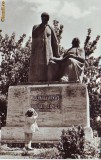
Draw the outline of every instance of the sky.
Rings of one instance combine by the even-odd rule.
[[[16,38],[18,39],[23,33],[26,33],[28,37],[24,40],[28,41],[27,40],[30,35],[31,37],[32,29],[33,25],[40,24],[41,22],[41,18],[40,16],[42,12],[47,12],[50,14],[50,18],[49,23],[52,27],[53,21],[54,19],[58,20],[60,24],[64,26],[62,37],[61,44],[65,49],[67,49],[71,46],[71,42],[74,37],[79,37],[79,38],[81,42],[81,46],[82,48],[87,34],[87,29],[90,28],[92,29],[91,40],[95,39],[97,35],[101,35],[101,17],[100,19],[101,11],[101,0],[50,0],[5,0],[5,20],[4,22],[0,22],[0,29],[3,29],[2,33],[3,35],[8,34],[10,37],[13,32],[17,33],[16,34]],[[93,56],[97,57],[97,56],[101,55],[101,38],[98,43],[97,48],[93,55]],[[0,9],[1,7],[2,0],[0,0]],[[0,14],[1,16],[1,11]]]

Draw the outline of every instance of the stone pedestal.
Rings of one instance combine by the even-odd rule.
[[[56,141],[60,139],[60,137],[62,129],[67,129],[68,127],[81,125],[85,127],[87,132],[87,127],[88,129],[89,130],[90,126],[89,117],[89,102],[88,95],[86,87],[86,85],[82,84],[44,84],[42,85],[25,85],[13,86],[9,87],[8,98],[7,120],[7,124],[5,128],[4,126],[1,131],[1,141],[4,142],[10,142],[14,143],[21,142],[19,143],[24,142],[24,132],[23,128],[24,124],[24,116],[26,111],[30,106],[34,108],[37,112],[39,116],[38,115],[37,123],[39,127],[39,131],[34,134],[33,138],[33,142],[43,142]],[[87,134],[91,135],[90,134],[88,130],[86,136],[87,138]]]

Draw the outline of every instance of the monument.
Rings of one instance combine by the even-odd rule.
[[[19,142],[22,143],[24,142],[24,133],[23,129],[24,123],[24,116],[25,112],[29,107],[29,105],[34,108],[37,112],[39,116],[38,120],[37,121],[39,127],[39,131],[34,133],[33,139],[33,143],[40,142],[49,142],[58,141],[60,138],[61,133],[62,129],[66,129],[69,127],[76,126],[80,124],[84,127],[85,127],[85,131],[90,130],[89,115],[89,103],[86,86],[83,84],[79,84],[73,83],[71,84],[51,84],[30,85],[26,85],[12,86],[9,88],[8,99],[7,121],[7,123],[6,127],[3,127],[1,132],[2,134],[1,136],[2,142],[15,143]],[[88,134],[87,135],[88,139],[92,135]]]
[[[79,83],[75,82],[69,83],[65,82],[49,82],[47,74],[48,70],[49,59],[53,59],[54,55],[57,59],[59,56],[58,51],[58,47],[54,31],[51,28],[47,23],[49,19],[49,15],[45,12],[42,16],[42,24],[36,27],[34,27],[32,37],[33,35],[32,46],[32,51],[30,63],[29,82],[32,82],[25,85],[9,86],[8,97],[7,120],[6,127],[2,127],[1,134],[1,142],[12,143],[24,143],[24,120],[25,122],[24,116],[26,111],[30,106],[36,110],[39,116],[37,122],[39,127],[39,131],[34,133],[33,139],[33,143],[44,142],[56,142],[60,139],[61,131],[69,127],[81,125],[84,127],[85,131],[86,139],[90,140],[91,136],[90,120],[89,115],[89,101],[87,89],[86,85]],[[46,44],[47,42],[46,38],[42,39],[43,36],[47,36],[49,45],[47,50]],[[43,44],[42,50],[36,46],[39,40],[39,46]],[[51,40],[53,34],[54,38]],[[37,60],[39,56],[39,61]],[[54,40],[54,45],[53,43]]]

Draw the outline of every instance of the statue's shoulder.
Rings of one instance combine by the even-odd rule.
[[[39,28],[40,24],[36,25],[34,25],[33,28],[34,31],[38,26]]]
[[[79,51],[79,55],[83,58],[85,59],[85,53],[84,48],[79,48],[78,51]]]
[[[73,54],[77,52],[80,56],[81,55],[85,53],[84,50],[85,49],[78,47],[80,48],[72,48],[72,47],[68,49],[66,53],[67,54],[72,54],[73,52]]]
[[[77,49],[81,52],[84,52],[84,48],[79,48]]]
[[[84,54],[85,53],[84,48],[78,48],[78,50],[80,54]]]

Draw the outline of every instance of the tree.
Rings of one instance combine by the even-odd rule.
[[[28,40],[25,44],[23,48],[23,45],[24,39],[26,36],[26,34],[23,34],[17,42],[15,40],[15,33],[13,33],[10,38],[6,33],[4,39],[1,34],[0,37],[0,51],[2,54],[2,60],[0,68],[0,76],[1,74],[0,81],[0,88],[1,94],[3,94],[7,96],[9,86],[11,85],[15,85],[22,82],[27,82],[28,80],[28,74],[29,64],[29,60],[31,49],[31,38],[30,36]]]

